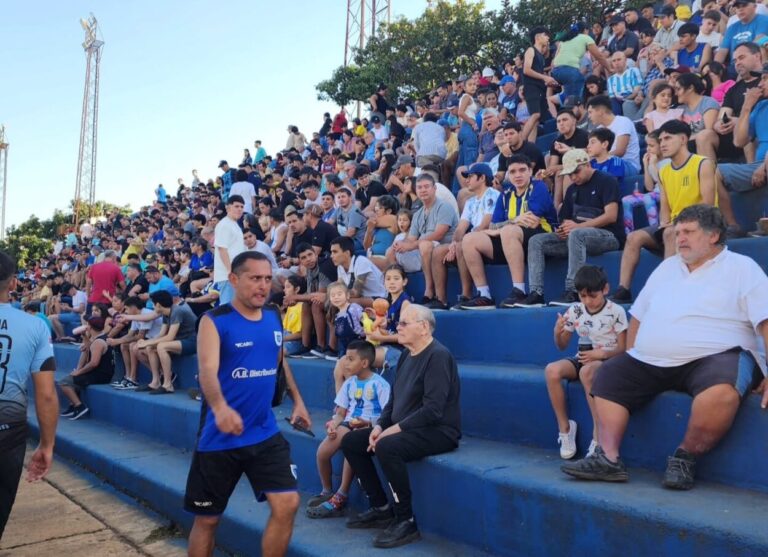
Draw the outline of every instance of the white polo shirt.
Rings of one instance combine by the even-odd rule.
[[[662,262],[651,275],[630,311],[641,324],[633,348],[628,352],[632,357],[649,364],[662,367],[679,366],[704,357],[740,347],[753,353],[764,374],[766,370],[764,347],[759,348],[757,326],[768,318],[768,277],[754,260],[724,248],[722,252],[691,273],[680,257],[676,255]]]
[[[353,256],[348,270],[341,266],[337,266],[337,270],[338,280],[346,284],[351,288],[353,281],[352,274],[356,280],[360,279],[364,281],[363,290],[361,293],[361,297],[378,298],[382,298],[386,297],[386,291],[384,287],[383,274],[370,260],[363,256]]]

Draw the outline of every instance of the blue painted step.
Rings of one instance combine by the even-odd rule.
[[[559,472],[560,459],[552,452],[475,439],[466,439],[455,453],[429,458],[410,466],[418,520],[424,529],[437,531],[450,539],[503,556],[575,555],[593,552],[628,555],[679,555],[683,556],[764,555],[768,552],[768,529],[764,528],[764,517],[768,511],[768,496],[700,482],[693,491],[684,493],[663,490],[659,485],[660,475],[633,469],[629,485],[584,483],[568,479]],[[190,453],[98,420],[61,423],[57,448],[58,453],[81,463],[178,522],[189,526],[189,517],[180,508]],[[367,540],[363,535],[345,530],[338,521],[321,523],[298,518],[291,555],[353,555],[358,555]],[[228,549],[253,554],[254,540],[265,523],[266,507],[255,504],[246,486],[240,485],[222,526],[219,538]],[[442,545],[427,546],[431,541],[404,549],[402,555],[479,555],[481,550]],[[286,431],[297,461],[303,458],[301,445],[311,446],[316,441],[293,431]]]

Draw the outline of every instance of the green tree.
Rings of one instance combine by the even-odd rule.
[[[5,239],[0,242],[0,248],[16,259],[17,263],[20,268],[25,266],[30,263],[38,260],[51,252],[53,245],[52,241],[32,234],[21,234],[16,227],[11,227]]]

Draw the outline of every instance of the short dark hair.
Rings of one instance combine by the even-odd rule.
[[[719,245],[725,245],[727,225],[721,211],[716,207],[705,204],[697,204],[686,207],[678,214],[674,221],[674,224],[690,222],[697,222],[702,229],[708,232],[719,232],[719,237],[717,243]]]
[[[166,290],[159,290],[150,294],[150,299],[155,305],[159,305],[165,308],[171,308],[173,304],[173,298],[170,292]]]
[[[306,242],[301,242],[303,243],[299,243],[296,247],[296,254],[299,255],[304,252],[307,251],[314,251],[314,249],[311,244],[310,244]]]
[[[522,128],[522,126],[519,121],[514,120],[516,121],[511,121],[506,123],[503,127],[504,130],[511,129],[516,130],[514,131],[520,132]]]
[[[351,237],[344,236],[340,236],[333,239],[330,243],[330,247],[337,245],[341,251],[345,251],[351,254],[355,253],[354,252],[354,243]]]
[[[238,202],[242,204],[244,204],[244,198],[241,196],[236,194],[229,196],[229,197],[226,203],[226,205],[230,205],[236,202]]]
[[[721,13],[717,10],[709,10],[703,14],[703,19],[709,19],[714,21],[717,23],[719,23],[722,17]],[[741,43],[743,44],[738,46],[741,46],[748,43]]]
[[[508,159],[507,164],[508,167],[514,164],[523,164],[529,167],[529,168],[533,168],[533,161],[527,156],[523,154],[514,154]]]
[[[0,282],[4,282],[10,279],[16,274],[17,270],[17,264],[14,258],[4,251],[0,251]]]
[[[591,265],[584,265],[577,272],[574,278],[574,287],[577,292],[584,290],[590,293],[600,292],[604,289],[608,282],[607,276],[602,267]]]
[[[296,290],[298,294],[302,294],[306,292],[306,286],[307,288],[306,280],[302,277],[298,275],[290,275],[285,281],[293,285]]]
[[[613,143],[615,139],[615,135],[613,131],[608,128],[602,127],[604,128],[597,128],[589,133],[589,138],[595,138],[601,143],[607,142],[610,147]]]
[[[268,258],[262,253],[254,251],[245,251],[236,256],[231,263],[231,273],[238,275],[245,264],[249,260],[269,262]]]
[[[347,347],[347,351],[351,350],[355,350],[360,357],[360,359],[368,362],[368,369],[373,366],[375,359],[375,348],[373,344],[366,340],[352,340]]]
[[[124,300],[124,305],[127,307],[134,307],[140,310],[144,308],[146,303],[137,296],[131,296]]]
[[[666,133],[673,135],[683,134],[690,138],[691,130],[689,125],[679,120],[671,120],[664,123],[659,129],[659,134]]]
[[[678,29],[677,33],[678,37],[687,34],[694,35],[698,36],[699,32],[699,27],[697,24],[688,22],[684,24]]]
[[[610,98],[606,95],[596,95],[590,99],[587,103],[587,108],[591,107],[595,108],[600,107],[606,108],[608,111],[613,112],[612,106]]]
[[[735,47],[734,51],[739,48],[747,48],[751,54],[757,54],[761,52],[761,47],[754,42],[744,42]]]
[[[248,175],[247,171],[243,170],[244,169],[240,169],[236,171],[235,176],[235,180],[238,182],[247,181]]]

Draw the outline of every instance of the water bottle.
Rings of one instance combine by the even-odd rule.
[[[579,337],[578,344],[578,352],[582,352],[591,351],[593,348],[591,341],[588,337]]]

